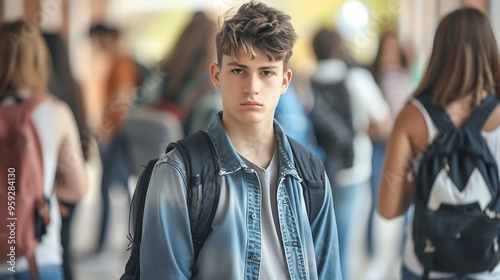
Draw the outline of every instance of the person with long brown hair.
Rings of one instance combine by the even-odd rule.
[[[215,62],[215,35],[216,27],[215,22],[204,13],[198,11],[193,14],[190,21],[185,27],[172,50],[169,52],[165,59],[160,62],[160,69],[166,76],[160,86],[159,97],[161,101],[175,104],[182,108],[183,112],[178,116],[183,126],[185,135],[188,135],[201,129],[205,129],[214,115],[222,109],[221,99],[219,94],[211,82],[209,74],[207,70],[211,63]]]
[[[500,58],[497,44],[487,17],[476,9],[464,7],[446,15],[440,22],[437,28],[429,64],[421,82],[415,91],[412,99],[402,110],[398,116],[389,140],[387,153],[381,180],[377,209],[382,216],[389,219],[405,214],[413,201],[415,191],[409,172],[413,172],[413,177],[418,176],[418,165],[426,150],[436,137],[438,133],[437,127],[432,121],[429,113],[417,98],[429,94],[432,104],[444,110],[455,127],[462,127],[472,114],[489,95],[500,98]],[[500,163],[500,106],[496,106],[482,127],[481,132],[494,159]],[[410,222],[408,229],[403,259],[403,279],[421,279],[419,275],[423,274],[423,266],[414,252],[414,241],[411,233],[412,226]],[[430,279],[500,279],[500,265],[491,271],[462,276],[430,270]]]

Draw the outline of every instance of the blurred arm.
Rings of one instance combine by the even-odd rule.
[[[75,119],[67,104],[60,101],[55,101],[54,105],[58,138],[58,160],[55,187],[55,193],[59,199],[69,203],[75,203],[82,199],[85,194],[87,187],[87,181],[84,160],[81,147],[80,139]]]

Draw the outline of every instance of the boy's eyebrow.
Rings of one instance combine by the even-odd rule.
[[[234,61],[227,63],[228,66],[234,66],[245,69],[248,69],[249,67],[245,65],[240,64]],[[280,67],[273,65],[270,65],[266,66],[262,66],[258,68],[259,70],[272,69],[277,69]]]

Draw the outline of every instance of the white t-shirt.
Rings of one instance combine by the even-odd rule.
[[[240,155],[245,163],[251,168],[254,169],[259,179],[261,187],[261,225],[262,229],[261,238],[261,243],[262,257],[259,278],[264,279],[290,279],[289,275],[282,241],[277,208],[277,190],[279,167],[279,157],[277,148],[269,165],[266,169],[265,169],[251,162]]]

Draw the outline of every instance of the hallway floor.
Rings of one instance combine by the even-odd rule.
[[[127,194],[124,189],[117,186],[112,186],[110,191],[111,205],[110,216],[106,243],[104,247],[100,252],[96,252],[96,246],[98,238],[98,233],[100,225],[100,210],[101,212],[99,183],[97,178],[100,178],[100,163],[91,161],[87,168],[90,181],[90,188],[84,200],[80,202],[76,211],[72,227],[72,242],[71,246],[73,253],[73,267],[75,280],[118,280],[123,272],[129,253],[126,249],[128,244],[127,233],[129,208]]]

